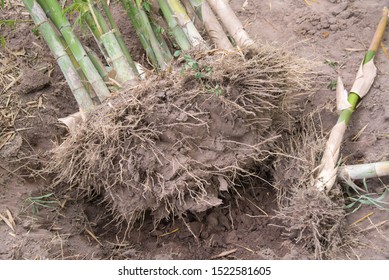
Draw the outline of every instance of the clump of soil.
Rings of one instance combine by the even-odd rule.
[[[212,51],[194,56],[186,55],[179,66],[182,70],[151,79],[110,99],[93,113],[74,135],[70,135],[63,143],[54,150],[51,171],[58,173],[57,182],[64,182],[73,186],[86,195],[100,193],[120,221],[126,220],[131,226],[149,210],[156,224],[162,219],[188,212],[202,212],[222,203],[219,194],[230,189],[238,176],[254,176],[252,170],[265,170],[272,159],[272,152],[280,133],[288,128],[288,109],[294,97],[310,89],[309,77],[306,63],[271,47],[264,46],[241,53]]]

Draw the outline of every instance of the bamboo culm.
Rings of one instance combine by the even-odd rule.
[[[54,24],[60,32],[67,43],[69,48],[72,52],[74,56],[88,80],[98,97],[100,101],[105,100],[110,94],[109,90],[102,78],[90,60],[80,42],[77,37],[74,33],[72,28],[69,22],[63,14],[61,8],[56,0],[38,0],[38,2]]]
[[[34,22],[39,29],[42,35],[49,47],[62,71],[69,86],[77,102],[81,112],[88,112],[93,110],[94,106],[93,102],[77,73],[76,69],[68,55],[65,48],[56,32],[48,21],[44,11],[40,5],[34,0],[23,0],[24,5],[28,10]]]

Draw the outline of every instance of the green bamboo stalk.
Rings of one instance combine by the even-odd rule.
[[[137,12],[135,11],[136,9],[134,5],[131,1],[132,0],[121,0],[122,5],[123,7],[126,11],[136,32],[141,43],[143,47],[146,52],[147,56],[151,63],[154,67],[158,67],[158,63],[152,47],[149,41],[143,32],[141,24],[137,21],[135,16]]]
[[[161,27],[157,24],[152,21],[151,22],[151,26],[156,37],[160,45],[162,53],[165,59],[165,61],[171,61],[173,58],[168,45],[165,40],[163,35],[161,32]]]
[[[369,61],[373,60],[381,42],[387,24],[388,18],[388,9],[384,8],[383,15],[377,28],[368,50],[364,56],[363,65],[367,64]],[[338,123],[344,121],[348,125],[351,116],[360,100],[360,96],[354,92],[350,92],[348,97],[348,101],[352,106],[348,109],[342,110],[340,117],[339,115]]]
[[[97,25],[97,28],[100,33],[100,38],[103,45],[109,57],[109,61],[112,65],[116,72],[116,78],[118,82],[124,84],[128,83],[134,85],[137,83],[137,72],[138,71],[134,72],[130,65],[117,40],[112,30],[110,29],[101,13],[92,5],[90,3],[89,8],[89,12],[91,13],[92,17]]]
[[[203,30],[204,26],[202,22],[202,13],[200,13],[200,17],[197,13],[195,9],[195,7],[193,7],[189,0],[181,0],[181,2],[185,9],[192,22],[193,22],[197,30]]]
[[[201,21],[202,20],[203,20],[202,10],[202,6],[205,1],[201,0],[189,0],[189,1],[195,12]]]
[[[86,51],[88,56],[99,73],[105,82],[108,82],[109,78],[108,77],[108,72],[106,68],[100,59],[95,52],[87,47],[85,47]]]
[[[38,2],[60,32],[64,38],[78,63],[83,71],[89,82],[99,98],[100,101],[102,101],[108,97],[110,93],[107,87],[104,82],[87,55],[82,45],[74,33],[72,28],[69,22],[63,14],[61,8],[56,0],[37,0]]]
[[[106,61],[109,61],[109,57],[105,49],[101,40],[101,34],[100,29],[90,13],[86,13],[83,18],[89,29],[92,33],[95,40],[98,46]]]
[[[139,9],[139,14],[135,16],[138,17],[140,22],[142,22],[142,25],[145,30],[145,34],[148,34],[150,42],[157,59],[160,70],[164,70],[168,67],[167,66],[170,61],[165,61],[163,53],[162,53],[160,44],[157,39],[153,31],[149,20],[147,16],[147,15],[143,9]]]
[[[148,56],[153,65],[158,68],[162,70],[166,69],[167,66],[170,61],[165,61],[163,53],[161,50],[161,47],[153,31],[149,20],[146,13],[141,6],[131,0],[121,0],[123,6],[126,10],[129,17]]]
[[[198,46],[203,49],[207,48],[206,44],[202,37],[189,17],[185,9],[180,2],[181,1],[175,0],[166,0],[170,8],[188,39],[192,47],[196,47]]]
[[[321,167],[320,172],[315,183],[315,187],[320,191],[330,192],[336,180],[337,169],[337,164],[339,156],[341,143],[342,143],[346,129],[350,120],[351,116],[360,100],[367,92],[370,88],[365,87],[363,92],[355,92],[351,91],[348,97],[349,108],[343,109],[336,124],[332,129],[321,161]],[[388,21],[388,10],[385,6],[382,16],[375,33],[370,46],[364,57],[360,71],[364,69],[363,67],[373,60],[380,44]],[[357,76],[354,85],[359,85],[360,81],[358,78],[365,79],[373,79],[374,76],[370,77],[367,73],[365,77],[362,72],[361,78]],[[367,84],[370,86],[373,81],[369,80]],[[370,67],[375,65],[368,64],[370,65]]]
[[[191,45],[185,33],[182,28],[178,23],[171,10],[166,0],[158,0],[160,7],[165,19],[167,22],[168,26],[171,31],[176,42],[182,51],[187,51],[191,49]]]
[[[34,0],[22,0],[25,6],[29,12],[34,22],[39,29],[44,39],[49,47],[62,71],[69,86],[77,102],[79,107],[82,112],[88,112],[94,109],[93,102],[77,73],[77,71],[67,53],[65,48],[56,32],[51,25],[46,16],[44,11],[38,3]]]
[[[101,104],[101,103],[97,96],[86,77],[83,72],[79,64],[76,60],[73,54],[68,47],[66,42],[62,36],[59,36],[59,38],[66,51],[66,52],[75,68],[80,78],[80,79],[88,93],[91,98],[96,105]]]
[[[353,165],[347,165],[340,167],[338,174],[341,177],[346,179],[357,180],[373,178],[381,177],[385,176],[389,176],[389,161],[384,161],[386,162],[380,162],[363,164]]]
[[[106,2],[106,0],[100,0],[101,3],[104,11],[109,21],[113,32],[119,44],[122,51],[126,58],[134,73],[138,75],[139,74],[136,67],[134,62],[125,44],[124,40],[115,20],[114,20],[109,7],[108,6]]]

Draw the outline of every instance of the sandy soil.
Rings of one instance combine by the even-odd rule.
[[[275,221],[271,217],[277,212],[276,191],[260,181],[250,182],[251,187],[239,189],[239,194],[233,192],[221,197],[224,203],[197,216],[188,215],[186,225],[179,219],[162,222],[155,231],[151,220],[146,217],[143,228],[132,232],[129,239],[124,240],[125,230],[108,223],[113,217],[105,209],[100,197],[89,200],[73,200],[65,185],[58,189],[52,189],[50,176],[44,176],[39,172],[47,157],[43,154],[64,138],[67,130],[56,120],[76,111],[76,104],[56,64],[44,42],[32,33],[33,26],[20,1],[13,6],[7,6],[0,13],[0,38],[4,36],[5,46],[0,46],[0,212],[5,217],[0,220],[0,259],[202,259],[217,258],[220,253],[230,251],[226,259],[312,259],[313,254],[283,236],[282,228],[274,225]],[[389,5],[389,1],[327,0],[308,1],[298,0],[272,1],[232,0],[231,4],[251,35],[260,42],[271,42],[315,62],[316,70],[321,73],[317,80],[318,88],[306,101],[303,108],[307,112],[319,109],[324,130],[328,132],[336,121],[335,102],[335,93],[326,86],[340,74],[347,88],[350,88],[363,55],[368,46],[384,5]],[[388,128],[389,112],[386,105],[389,101],[387,77],[389,72],[389,58],[381,49],[376,58],[378,75],[372,89],[353,116],[343,146],[342,155],[349,164],[387,160],[389,148]],[[388,211],[371,206],[364,206],[346,216],[351,228],[355,229],[355,243],[339,258],[389,259],[389,234]],[[370,191],[380,193],[386,188],[387,179],[366,181]],[[121,17],[121,28],[128,38],[135,34]],[[139,60],[143,59],[139,51],[139,44],[133,44],[130,48]],[[15,24],[6,24],[1,20],[16,19]],[[383,43],[387,47],[389,38],[386,33]],[[120,17],[126,16],[118,9],[115,13]],[[188,229],[195,233],[196,239]]]

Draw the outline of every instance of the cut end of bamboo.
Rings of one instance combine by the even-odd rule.
[[[75,134],[79,126],[85,119],[85,113],[83,113],[80,109],[80,111],[66,117],[57,119],[62,123],[65,124],[69,131],[71,135]]]

